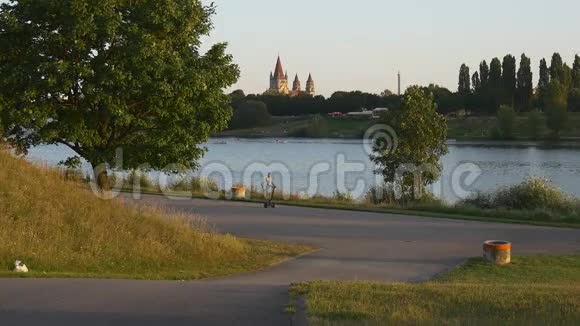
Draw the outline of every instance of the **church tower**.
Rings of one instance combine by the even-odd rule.
[[[270,91],[274,93],[278,94],[289,95],[289,90],[287,74],[285,74],[282,65],[280,57],[278,57],[275,69],[273,75],[271,73],[270,82]]]
[[[311,96],[315,96],[315,87],[313,79],[310,73],[309,75],[306,86],[306,93]]]
[[[293,91],[296,92],[300,92],[301,90],[301,83],[299,79],[297,73],[296,75],[293,84]]]

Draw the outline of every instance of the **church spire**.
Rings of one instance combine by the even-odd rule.
[[[309,74],[309,75],[306,86],[306,93],[307,93],[311,96],[315,96],[315,88],[314,81],[311,74]]]
[[[284,72],[281,61],[280,56],[278,56],[278,57],[273,77],[278,80],[286,78],[285,77]]]
[[[296,74],[293,84],[293,91],[301,91],[301,84],[297,74]]]

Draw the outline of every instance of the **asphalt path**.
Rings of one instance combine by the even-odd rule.
[[[280,206],[274,209],[264,209],[260,204],[198,200],[172,200],[157,196],[144,196],[137,202],[203,216],[220,232],[245,237],[311,245],[321,250],[261,271],[242,274],[227,278],[187,282],[115,280],[7,279],[0,280],[0,325],[197,325],[291,325],[291,320],[283,314],[283,309],[288,300],[287,290],[290,283],[311,280],[367,280],[389,282],[416,282],[426,280],[463,262],[470,257],[481,255],[481,243],[486,240],[510,240],[514,245],[513,254],[550,253],[580,253],[580,230],[455,220],[373,213]]]

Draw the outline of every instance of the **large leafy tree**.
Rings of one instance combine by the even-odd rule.
[[[383,122],[393,128],[398,138],[398,145],[394,150],[390,146],[385,149],[380,141],[375,145],[374,152],[371,158],[377,166],[377,173],[382,175],[386,183],[400,187],[402,195],[411,200],[419,200],[423,192],[423,188],[439,179],[441,168],[440,158],[447,153],[446,139],[447,135],[447,126],[445,117],[437,113],[433,95],[418,86],[413,86],[406,91],[402,103],[401,110],[386,116]],[[405,171],[409,173],[401,173]]]
[[[150,168],[162,169],[171,164],[179,164],[192,169],[205,150],[198,147],[211,133],[225,128],[231,115],[230,100],[222,90],[236,82],[240,71],[225,52],[226,44],[216,44],[204,53],[200,50],[201,38],[209,33],[212,27],[211,18],[215,11],[214,5],[205,6],[198,0],[17,0],[0,6],[0,96],[4,98],[5,104],[1,119],[10,142],[21,151],[38,144],[61,144],[69,147],[95,167],[97,183],[105,190],[109,188],[106,167],[114,164],[118,148],[123,150],[123,168],[136,168],[146,163]]]
[[[517,75],[516,103],[518,110],[523,111],[527,111],[531,110],[532,101],[533,93],[533,74],[531,68],[531,60],[523,53],[520,60],[520,66]]]

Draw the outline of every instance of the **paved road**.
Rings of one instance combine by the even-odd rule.
[[[393,282],[409,282],[425,280],[460,263],[469,257],[480,255],[482,241],[492,239],[507,239],[515,243],[514,254],[545,253],[580,253],[580,230],[463,221],[369,213],[286,207],[266,210],[255,204],[214,202],[201,200],[171,201],[161,197],[145,196],[141,201],[204,216],[221,231],[247,237],[307,244],[321,248],[318,252],[259,272],[240,275],[225,279],[191,282],[157,282],[114,280],[0,280],[0,325],[180,325],[289,325],[290,321],[281,312],[287,300],[287,286],[293,282],[316,279],[333,280],[371,280]]]

